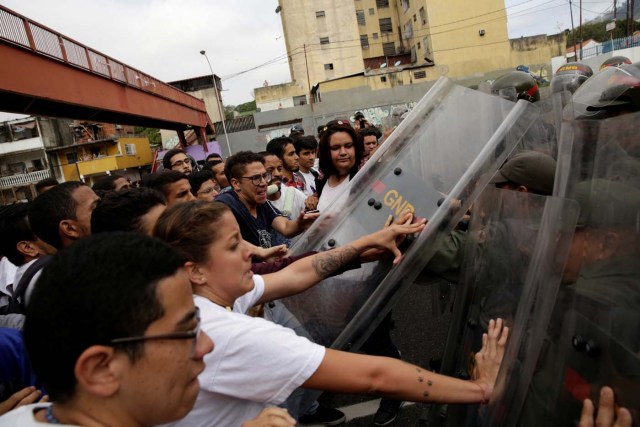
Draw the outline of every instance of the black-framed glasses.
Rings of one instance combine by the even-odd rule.
[[[174,167],[180,167],[186,164],[187,165],[191,165],[192,163],[191,159],[187,158],[177,161],[171,165],[172,169]]]
[[[157,340],[184,340],[193,339],[193,344],[190,355],[192,358],[195,353],[198,340],[201,330],[201,321],[199,309],[197,306],[195,316],[197,324],[195,329],[187,331],[178,331],[165,334],[161,334],[145,336],[139,336],[119,338],[111,340],[108,344],[115,345],[124,345],[133,343]]]
[[[251,181],[254,186],[258,186],[262,183],[262,179],[268,183],[271,181],[272,175],[269,171],[267,173],[250,176],[246,177],[244,176],[238,177],[242,179],[247,179],[251,180]]]

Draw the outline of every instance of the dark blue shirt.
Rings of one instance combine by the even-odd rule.
[[[281,212],[267,201],[266,203],[257,205],[257,217],[254,217],[240,200],[235,191],[228,191],[217,196],[215,200],[223,203],[230,207],[239,225],[243,239],[253,244],[265,248],[270,248],[272,245],[271,239],[272,223],[275,218],[282,216]]]

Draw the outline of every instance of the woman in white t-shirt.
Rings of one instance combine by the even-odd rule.
[[[204,357],[206,368],[199,377],[201,389],[193,410],[174,425],[195,426],[234,426],[256,416],[265,406],[280,404],[298,387],[359,394],[370,393],[393,396],[405,400],[427,402],[469,403],[486,401],[491,395],[503,354],[507,333],[500,320],[491,322],[483,348],[477,357],[477,375],[475,381],[465,381],[442,376],[398,360],[343,352],[325,348],[296,335],[293,331],[263,319],[250,317],[245,314],[252,306],[298,293],[313,286],[371,249],[391,251],[395,255],[394,264],[400,262],[401,254],[396,245],[396,237],[421,231],[425,223],[393,225],[341,247],[303,258],[275,273],[262,276],[254,275],[251,270],[252,249],[242,238],[238,224],[229,208],[222,203],[195,201],[173,205],[165,211],[156,224],[154,235],[169,243],[186,259],[185,268],[193,287],[195,304],[200,309],[201,327],[215,342],[215,350]]]
[[[321,213],[330,206],[335,206],[339,210],[346,200],[351,180],[358,170],[364,151],[364,146],[361,138],[347,121],[338,120],[329,123],[327,129],[323,132],[319,145],[319,166],[325,178],[319,184],[317,190],[319,196],[318,209]]]

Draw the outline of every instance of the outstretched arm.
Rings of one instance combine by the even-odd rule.
[[[294,237],[303,232],[319,217],[320,213],[308,213],[300,212],[297,218],[290,220],[282,216],[276,217],[271,224],[273,228],[285,237]]]
[[[377,394],[396,399],[419,402],[464,403],[477,403],[489,401],[503,356],[508,334],[508,328],[504,327],[502,320],[490,322],[488,333],[483,342],[483,347],[476,358],[480,379],[472,381],[466,381],[437,374],[417,366],[406,363],[396,359],[363,355],[328,349],[320,366],[312,376],[304,383],[303,387],[336,392]]]
[[[394,254],[394,265],[401,261],[402,255],[396,244],[396,238],[401,235],[412,234],[421,231],[424,227],[425,221],[414,224],[393,225],[356,240],[349,244],[302,259],[275,273],[264,276],[265,286],[264,294],[258,303],[263,303],[299,293],[315,285],[358,257],[361,253],[372,248],[388,250]]]

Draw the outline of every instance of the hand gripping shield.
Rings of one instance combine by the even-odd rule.
[[[284,303],[317,342],[337,348],[357,348],[389,310],[399,295],[397,291],[410,284],[433,255],[438,240],[447,235],[464,214],[510,151],[516,146],[537,114],[536,106],[525,102],[514,103],[452,84],[449,80],[441,78],[352,180],[350,187],[344,195],[345,203],[328,208],[292,248],[294,253],[312,250],[324,250],[344,244],[381,228],[390,214],[396,216],[409,207],[416,216],[429,219],[427,227],[408,247],[404,261],[394,269],[389,262],[369,263],[360,268],[329,279],[303,294],[285,299]]]
[[[525,301],[531,308],[518,313],[513,332],[527,335],[518,348],[510,348],[521,368],[517,373],[503,369],[498,380],[498,388],[504,390],[504,397],[493,409],[486,425],[570,425],[579,419],[582,403],[585,397],[597,401],[600,388],[606,384],[614,389],[617,403],[631,410],[635,420],[640,413],[640,262],[640,147],[636,134],[640,115],[635,113],[598,121],[580,120],[564,123],[561,144],[555,193],[578,201],[580,213],[568,256],[561,275],[562,285],[556,290],[541,287],[535,302]]]

